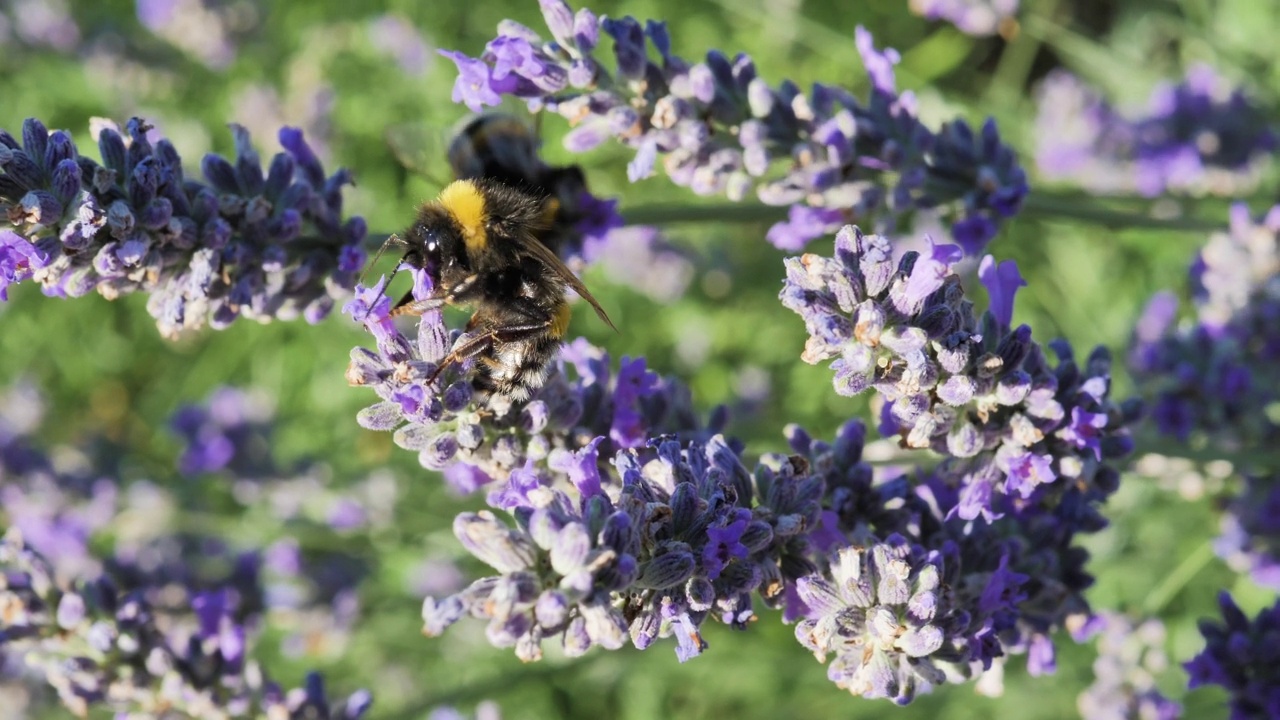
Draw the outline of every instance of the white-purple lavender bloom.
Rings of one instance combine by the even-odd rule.
[[[0,512],[8,526],[20,531],[28,544],[48,559],[58,580],[91,575],[100,570],[101,564],[90,551],[89,542],[94,533],[108,525],[116,514],[118,490],[115,480],[92,470],[90,462],[68,462],[70,458],[84,459],[70,447],[60,447],[50,451],[33,441],[43,416],[43,400],[33,386],[18,384],[0,395]],[[62,459],[55,463],[54,455]]]
[[[1199,194],[1238,195],[1257,184],[1259,168],[1277,147],[1277,135],[1266,112],[1240,90],[1231,88],[1227,81],[1206,65],[1193,65],[1181,84],[1163,84],[1152,93],[1145,116],[1125,117],[1076,78],[1060,70],[1047,77],[1040,90],[1038,167],[1045,177],[1072,181],[1097,192],[1136,191],[1151,198],[1169,190]]]
[[[1093,662],[1094,683],[1079,696],[1077,705],[1082,717],[1100,720],[1174,720],[1182,716],[1182,707],[1164,695],[1157,686],[1156,677],[1169,669],[1169,660],[1165,653],[1166,631],[1161,621],[1150,618],[1138,624],[1118,613],[1104,612],[1090,619],[1083,629],[1089,635],[1097,633],[1098,658]],[[1088,637],[1076,637],[1081,642]]]
[[[224,70],[234,61],[236,54],[234,35],[250,29],[242,15],[237,22],[230,8],[222,7],[200,0],[136,0],[136,15],[144,27],[212,70]]]
[[[144,121],[135,118],[126,125],[127,139],[109,123],[97,135],[102,164],[80,155],[66,132],[48,130],[34,118],[24,122],[22,143],[0,130],[0,206],[7,224],[30,243],[31,250],[14,250],[14,236],[8,228],[0,241],[0,293],[8,283],[30,277],[50,296],[75,297],[95,290],[109,299],[135,290],[149,293],[148,309],[166,337],[209,324],[219,329],[242,316],[262,321],[300,317],[317,323],[351,287],[364,259],[365,222],[357,217],[342,221],[341,189],[351,178],[343,169],[328,178],[298,130],[283,128],[279,137],[287,152],[276,155],[265,172],[244,128],[232,125],[238,155],[233,161],[208,154],[201,165],[209,185],[186,178],[177,151],[166,139],[151,144]]]
[[[1228,231],[1214,233],[1193,263],[1190,272],[1195,315],[1192,321],[1176,324],[1176,300],[1165,294],[1156,295],[1136,325],[1129,361],[1141,388],[1150,399],[1150,415],[1159,433],[1184,441],[1201,433],[1229,447],[1266,447],[1280,440],[1280,425],[1265,409],[1280,396],[1280,270],[1280,205],[1255,221],[1243,203],[1232,206]]]
[[[908,5],[912,12],[931,20],[942,20],[951,23],[967,34],[975,36],[987,36],[999,32],[1003,34],[1019,9],[1019,0],[909,0]]]
[[[614,39],[614,73],[595,58],[595,16],[583,9],[575,16],[561,0],[540,3],[555,41],[544,41],[529,28],[507,21],[479,59],[454,51],[441,51],[459,66],[453,99],[475,109],[496,104],[507,94],[527,100],[530,109],[556,112],[574,126],[565,140],[570,151],[587,151],[611,137],[637,150],[627,172],[633,181],[652,175],[659,160],[670,180],[701,195],[721,194],[738,201],[754,186],[765,204],[810,207],[771,230],[770,241],[793,250],[851,220],[895,228],[919,208],[945,210],[965,251],[976,256],[995,235],[1002,220],[1017,213],[1028,189],[1024,173],[990,119],[976,132],[960,119],[932,132],[917,120],[913,95],[896,92],[893,67],[899,58],[897,51],[875,49],[870,33],[860,27],[855,41],[873,85],[866,103],[838,88],[819,85],[807,96],[788,80],[773,88],[759,76],[749,56],[709,51],[703,63],[690,63],[670,52],[671,43],[663,22],[641,23],[630,17],[601,19],[598,27]]]
[[[1242,480],[1243,486],[1239,494],[1227,501],[1220,523],[1221,534],[1214,543],[1215,552],[1237,572],[1248,573],[1257,584],[1280,591],[1280,471],[1246,473]]]
[[[985,261],[982,278],[994,300],[992,311],[977,318],[951,267],[961,258],[953,246],[933,246],[928,254],[908,253],[895,265],[888,240],[847,227],[838,234],[832,259],[811,254],[786,260],[788,275],[780,296],[783,304],[803,317],[810,336],[801,359],[812,364],[831,359],[836,392],[852,396],[873,388],[883,399],[881,431],[898,436],[905,447],[931,449],[947,457],[940,471],[960,487],[959,516],[994,518],[999,497],[1026,498],[1057,480],[1088,483],[1105,468],[1104,460],[1125,455],[1131,447],[1124,411],[1109,399],[1109,359],[1103,347],[1094,352],[1083,367],[1077,366],[1068,345],[1060,341],[1050,345],[1060,360],[1052,367],[1026,326],[1010,329],[1013,293],[1024,282],[1010,262],[999,267]]]
[[[227,468],[241,478],[263,477],[276,470],[271,465],[268,433],[272,410],[266,399],[235,388],[225,387],[215,391],[204,405],[187,405],[179,409],[170,420],[171,429],[183,439],[185,447],[179,461],[179,470],[185,475],[214,472]]]
[[[198,719],[223,720],[228,716],[263,718],[324,718],[330,720],[359,720],[372,702],[367,692],[360,691],[339,702],[328,702],[319,676],[310,676],[304,690],[287,694],[265,679],[259,667],[245,656],[246,627],[233,615],[233,596],[218,592],[195,595],[187,612],[153,608],[139,593],[119,593],[108,578],[71,584],[57,582],[48,563],[24,543],[19,532],[11,529],[0,542],[0,605],[5,609],[0,624],[0,643],[5,649],[25,654],[28,665],[47,679],[68,709],[84,717],[91,708],[105,707],[120,712],[177,711]]]
[[[1245,720],[1280,717],[1280,643],[1275,642],[1280,633],[1280,602],[1263,610],[1253,619],[1248,618],[1235,603],[1228,592],[1219,593],[1219,604],[1223,617],[1221,621],[1202,619],[1198,625],[1206,641],[1205,649],[1183,666],[1190,676],[1189,689],[1209,685],[1221,685],[1230,696],[1231,720]]]
[[[556,451],[579,452],[591,445],[607,461],[617,449],[642,446],[648,437],[665,432],[698,432],[701,426],[691,411],[687,388],[648,370],[644,358],[623,358],[615,374],[607,355],[580,339],[565,346],[546,383],[526,403],[512,404],[500,399],[492,403],[473,396],[467,362],[446,370],[429,386],[426,381],[460,335],[445,328],[442,314],[435,310],[422,315],[415,340],[401,334],[389,317],[390,303],[376,288],[357,290],[357,298],[343,309],[370,330],[379,349],[354,348],[347,374],[349,385],[371,387],[383,400],[361,412],[359,422],[368,429],[395,431],[395,443],[417,453],[427,469],[443,470],[458,490],[469,490],[518,471],[537,474],[554,469]],[[416,294],[430,292],[427,274],[414,269]]]

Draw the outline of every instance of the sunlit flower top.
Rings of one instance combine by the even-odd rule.
[[[136,290],[150,294],[147,306],[162,333],[170,336],[208,324],[220,329],[241,316],[263,321],[301,317],[316,323],[331,311],[335,299],[347,293],[364,261],[365,222],[357,216],[343,221],[341,189],[352,179],[345,169],[326,177],[320,162],[296,128],[282,128],[279,139],[286,151],[275,156],[265,172],[245,130],[233,124],[237,153],[233,162],[211,153],[200,163],[208,185],[188,178],[175,149],[166,139],[153,140],[147,123],[137,118],[128,121],[123,135],[111,122],[100,123],[96,133],[102,164],[79,154],[68,132],[47,130],[37,119],[24,122],[21,142],[0,129],[0,286],[0,298],[10,283],[34,279],[50,297],[74,297],[95,291],[110,299]]]
[[[932,132],[916,118],[914,95],[896,91],[893,68],[900,56],[893,49],[877,50],[868,31],[859,27],[855,40],[871,84],[865,103],[839,87],[817,85],[806,95],[790,80],[771,87],[744,53],[731,58],[718,50],[709,51],[702,63],[691,63],[673,54],[665,23],[630,18],[600,18],[585,8],[574,13],[562,0],[540,2],[551,40],[514,21],[506,20],[478,59],[457,51],[441,51],[459,66],[453,99],[475,110],[497,104],[505,94],[525,99],[532,109],[558,113],[574,126],[565,143],[573,151],[587,151],[612,137],[637,151],[627,170],[633,182],[652,175],[660,157],[666,176],[700,195],[719,194],[739,201],[753,188],[764,203],[791,207],[791,217],[770,230],[770,243],[792,251],[852,220],[892,230],[919,208],[940,208],[948,213],[956,239],[968,254],[977,254],[995,235],[1002,220],[1016,214],[1027,191],[1026,178],[1012,151],[1003,144],[992,119],[976,130],[960,119]],[[611,72],[597,56],[601,30],[613,39],[614,68]]]

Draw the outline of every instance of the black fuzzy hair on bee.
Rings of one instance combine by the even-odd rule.
[[[402,235],[407,251],[402,262],[429,271],[435,286],[431,297],[417,300],[406,294],[391,314],[418,314],[446,305],[466,305],[475,308],[466,332],[437,369],[437,374],[453,363],[475,359],[473,386],[482,393],[496,393],[517,401],[524,400],[545,382],[551,361],[567,329],[571,312],[564,293],[569,287],[594,307],[600,319],[617,329],[591,293],[540,236],[550,224],[555,207],[548,198],[517,189],[489,177],[456,181],[447,186],[436,200],[421,205],[416,222]]]

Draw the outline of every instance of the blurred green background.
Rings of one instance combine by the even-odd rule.
[[[419,635],[420,596],[407,589],[423,557],[461,558],[449,525],[454,514],[479,502],[452,497],[387,435],[363,431],[353,418],[373,395],[346,386],[343,376],[350,348],[371,340],[340,314],[319,325],[245,323],[171,343],[160,339],[141,299],[54,301],[21,286],[0,309],[0,383],[30,377],[50,397],[50,443],[102,433],[130,449],[124,476],[176,484],[177,441],[163,427],[168,414],[223,384],[264,389],[277,399],[276,455],[284,459],[321,458],[332,466],[334,485],[350,484],[376,468],[391,468],[400,489],[394,525],[350,545],[373,569],[361,589],[362,615],[352,642],[340,657],[287,659],[265,639],[257,652],[273,675],[293,683],[311,666],[326,672],[332,690],[373,689],[376,718],[420,718],[440,702],[469,710],[481,699],[497,700],[506,718],[792,717],[1053,718],[1077,716],[1075,696],[1091,682],[1092,646],[1076,647],[1063,635],[1057,675],[1029,679],[1020,658],[1010,662],[1004,698],[978,697],[971,686],[945,687],[903,709],[846,696],[768,610],[746,634],[707,624],[708,653],[683,666],[669,643],[566,661],[552,651],[541,664],[525,665],[485,644],[481,625],[462,621],[439,640]],[[89,118],[144,116],[175,142],[192,171],[208,150],[231,154],[230,120],[250,127],[265,158],[279,149],[274,134],[281,124],[301,125],[327,164],[352,168],[358,185],[347,194],[349,212],[366,216],[374,233],[399,230],[437,184],[402,167],[383,138],[387,127],[407,123],[446,129],[466,112],[449,101],[454,66],[433,53],[439,47],[478,54],[502,17],[542,28],[536,2],[503,0],[472,2],[168,2],[3,0],[8,29],[0,48],[0,126],[15,133],[28,115],[71,132],[90,156]],[[902,50],[899,85],[916,90],[930,125],[957,115],[976,122],[993,114],[1034,177],[1034,85],[1050,68],[1066,65],[1123,107],[1141,107],[1155,81],[1180,78],[1186,63],[1203,59],[1273,105],[1280,82],[1280,46],[1266,35],[1280,23],[1280,7],[1268,0],[1026,1],[1010,38],[973,38],[909,14],[906,1],[730,0],[699,2],[596,2],[597,13],[667,19],[677,53],[694,59],[711,47],[751,53],[765,79],[844,84],[860,94],[867,86],[852,40],[855,24],[870,27],[878,42]],[[690,382],[698,407],[738,406],[731,429],[756,453],[784,449],[781,427],[795,421],[822,438],[867,405],[830,392],[830,370],[800,363],[803,323],[777,303],[782,255],[762,240],[767,226],[730,220],[667,226],[672,241],[692,258],[695,273],[685,297],[669,305],[617,284],[596,268],[586,279],[624,333],[614,335],[579,311],[573,328],[614,355],[646,355],[652,368]],[[1056,190],[1068,214],[1028,213],[1008,224],[990,251],[1018,261],[1030,285],[1019,297],[1015,321],[1030,323],[1041,340],[1064,335],[1082,352],[1099,343],[1122,353],[1132,321],[1153,290],[1183,287],[1185,268],[1203,233],[1102,227],[1075,217],[1070,191]],[[1194,619],[1213,612],[1216,591],[1233,588],[1251,612],[1268,598],[1206,553],[1217,523],[1210,501],[1187,502],[1165,479],[1130,476],[1108,510],[1114,527],[1089,541],[1099,582],[1089,597],[1097,607],[1156,611],[1170,626],[1169,654],[1180,662],[1199,650]],[[630,187],[625,176],[626,151],[610,146],[582,159],[597,194],[623,196],[623,208],[691,200],[660,177]],[[1225,717],[1221,696],[1208,690],[1184,696],[1185,677],[1175,665],[1161,679],[1162,688],[1187,704],[1187,717]],[[266,543],[279,533],[259,518],[230,518],[242,539]],[[563,123],[548,117],[542,127],[549,161],[571,161],[558,142]],[[20,24],[38,10],[72,22],[23,36]],[[1225,221],[1225,201],[1184,202],[1182,212]],[[139,17],[175,6],[178,20],[148,29]],[[389,30],[388,15],[420,34],[421,47]],[[1140,204],[1120,198],[1108,205],[1130,211]],[[1120,367],[1116,384],[1122,394],[1130,387]]]

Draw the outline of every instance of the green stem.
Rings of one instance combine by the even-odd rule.
[[[1024,216],[1046,219],[1071,219],[1113,229],[1127,228],[1156,229],[1176,232],[1203,233],[1226,228],[1225,216],[1221,222],[1192,217],[1160,218],[1141,213],[1114,209],[1071,195],[1058,195],[1048,191],[1037,190],[1030,193],[1025,200],[1021,211]]]
[[[1215,555],[1213,549],[1213,540],[1204,542],[1191,553],[1158,585],[1149,593],[1143,604],[1143,613],[1154,616],[1162,611],[1190,582],[1199,572],[1205,568]]]
[[[1109,228],[1135,228],[1164,230],[1173,232],[1204,233],[1224,228],[1226,224],[1194,217],[1160,218],[1138,212],[1110,208],[1077,193],[1055,193],[1051,191],[1035,191],[1027,196],[1023,206],[1023,215],[1043,219],[1069,219]],[[786,208],[750,203],[725,203],[698,204],[662,203],[637,206],[626,211],[625,222],[631,225],[654,225],[659,226],[706,223],[733,224],[748,224],[778,221],[786,217]],[[370,234],[366,241],[366,247],[377,249],[387,240],[389,234]],[[1133,202],[1140,198],[1118,197],[1115,202]]]
[[[1039,36],[1028,33],[1021,33],[1007,46],[1002,54],[986,94],[988,101],[1008,104],[1024,96],[1023,88],[1030,74],[1036,57],[1043,43]],[[1052,18],[1056,12],[1059,0],[1045,0],[1032,9],[1032,14],[1041,17]]]

